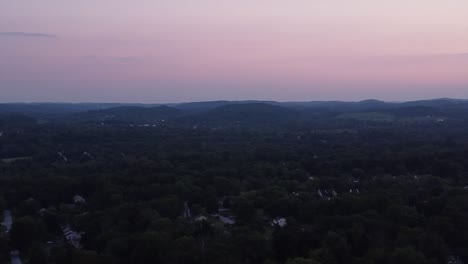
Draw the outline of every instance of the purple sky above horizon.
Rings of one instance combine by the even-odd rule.
[[[333,0],[141,0],[82,0],[78,1],[46,0],[37,1],[15,0],[0,2],[0,102],[58,101],[63,102],[135,102],[154,103],[226,99],[231,100],[253,99],[286,101],[379,99],[384,100],[407,100],[443,97],[468,98],[468,1],[464,0],[355,0],[351,1]]]

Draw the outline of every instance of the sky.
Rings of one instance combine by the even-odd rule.
[[[468,98],[468,0],[462,0],[200,0],[0,0],[0,102],[131,102],[154,103],[218,100],[243,100],[247,99],[289,101],[337,100],[353,101],[372,98],[390,101],[399,101],[445,97]]]

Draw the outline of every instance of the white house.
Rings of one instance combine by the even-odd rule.
[[[276,225],[280,227],[283,227],[287,225],[287,222],[285,218],[276,218],[272,220],[271,225],[271,226],[275,226]]]
[[[44,214],[47,213],[47,209],[45,208],[41,208],[38,213],[42,216],[46,215]]]
[[[81,235],[82,234],[72,230],[69,226],[64,226],[66,227],[62,227],[62,230],[66,240],[73,246],[76,248],[80,248]]]
[[[337,197],[338,195],[336,191],[334,190],[332,190],[332,193],[334,197]]]
[[[235,217],[233,216],[223,216],[218,214],[214,214],[216,215],[212,215],[215,217],[223,223],[226,224],[230,225],[234,225],[236,222]]]
[[[203,221],[207,221],[208,220],[207,217],[203,216],[199,216],[195,218],[195,221],[199,222]]]
[[[76,204],[82,204],[86,202],[86,201],[83,197],[79,195],[75,195],[73,198],[73,202]]]
[[[66,162],[68,162],[68,158],[63,154],[65,153],[60,152],[56,153]]]

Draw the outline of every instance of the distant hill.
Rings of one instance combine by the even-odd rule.
[[[169,104],[167,105],[181,110],[183,110],[193,112],[205,112],[216,108],[221,106],[239,104],[252,104],[259,103],[277,105],[281,104],[282,103],[271,101],[258,101],[254,100],[236,101],[230,101],[223,100],[219,101],[212,101],[198,102],[194,102],[175,104]]]
[[[199,116],[203,121],[220,122],[229,122],[252,123],[258,123],[273,122],[284,121],[295,116],[296,111],[285,107],[263,103],[244,103],[242,104],[229,104],[215,108]]]
[[[0,113],[8,113],[23,114],[37,118],[44,119],[49,119],[60,118],[68,114],[85,112],[93,110],[99,110],[123,106],[142,106],[149,107],[155,105],[131,104],[109,103],[6,103],[4,104],[0,104]]]
[[[463,106],[468,107],[468,100],[460,99],[442,98],[438,98],[440,99],[422,100],[406,102],[399,104],[402,106],[419,106],[438,107],[444,107]]]
[[[289,102],[281,103],[281,105],[297,108],[325,109],[332,110],[342,111],[357,110],[374,109],[379,108],[388,108],[396,106],[394,103],[390,103],[373,99],[368,99],[370,100],[365,100],[357,102],[332,101],[321,101],[299,102]]]
[[[256,122],[271,122],[312,119],[320,117],[324,118],[338,116],[343,113],[358,113],[360,117],[375,116],[375,113],[388,114],[396,118],[440,116],[463,118],[468,114],[468,100],[444,98],[404,102],[387,102],[371,99],[355,102],[333,101],[284,102],[247,100],[243,101],[229,101],[225,100],[201,102],[194,102],[162,105],[148,104],[91,103],[16,103],[0,104],[0,114],[20,114],[30,116],[41,122],[59,120],[72,121],[76,120],[87,121],[128,122],[157,122],[163,120],[176,120],[190,124],[194,122],[222,122],[226,123],[235,122],[251,123]],[[355,117],[356,115],[344,115],[340,117]],[[369,112],[373,115],[362,115]]]
[[[89,111],[85,113],[80,113],[77,117],[82,120],[89,121],[112,122],[127,122],[150,123],[165,121],[180,116],[183,112],[181,110],[166,106],[149,107],[129,106],[123,106],[101,110]]]
[[[378,100],[372,99],[367,99],[369,100],[365,100],[357,102],[354,104],[360,107],[370,107],[368,108],[374,107],[372,108],[379,107],[389,107],[395,105],[392,103],[390,103]]]
[[[194,102],[175,104],[169,104],[169,106],[173,107],[180,110],[196,112],[208,111],[218,107],[233,103],[230,101],[209,101],[205,102]]]

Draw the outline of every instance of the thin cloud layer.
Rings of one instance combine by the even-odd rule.
[[[83,59],[91,61],[108,61],[127,62],[134,62],[139,61],[139,58],[137,57],[125,56],[104,56],[92,55],[82,56]]]
[[[18,37],[25,38],[23,37],[38,38],[57,38],[57,36],[52,34],[39,33],[31,32],[0,32],[0,37]]]

